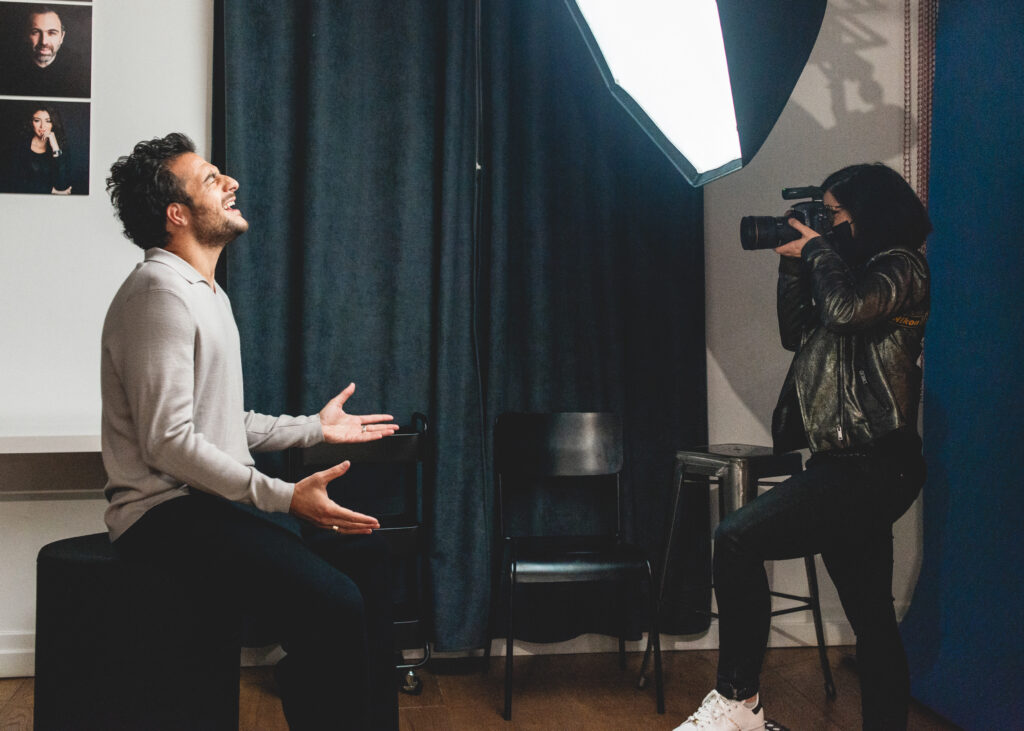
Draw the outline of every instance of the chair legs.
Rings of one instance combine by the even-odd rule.
[[[626,599],[626,594],[624,591],[618,600],[619,608],[618,606],[620,626],[622,629],[618,637],[618,657],[620,670],[624,671],[626,667],[625,633],[628,622],[628,603]]]
[[[507,721],[511,720],[511,699],[513,672],[513,620],[515,577],[515,563],[510,563],[508,574],[507,589],[507,611],[505,665],[504,692],[505,692],[503,717]]]
[[[656,697],[657,710],[658,714],[665,714],[665,709],[663,677],[660,638],[659,613],[659,602],[656,594],[653,574],[649,561],[647,567],[650,612],[649,631],[649,646],[653,646],[655,669]]]
[[[658,603],[652,569],[648,561],[646,569],[646,580],[649,598],[649,633],[647,649],[643,661],[646,669],[649,653],[653,653],[657,712],[661,715],[665,713],[664,687],[658,616]],[[512,713],[513,643],[513,623],[515,575],[514,563],[507,571],[505,590],[506,603],[504,702],[503,719],[510,722]],[[625,639],[622,635],[618,638],[620,669],[626,670]],[[485,672],[488,664],[490,637],[485,651]],[[642,682],[637,687],[642,690],[647,683]],[[623,619],[625,619],[625,600],[623,600]]]

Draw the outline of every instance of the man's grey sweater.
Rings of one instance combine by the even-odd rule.
[[[152,248],[122,285],[109,307],[102,334],[101,386],[102,390],[102,454],[108,478],[105,493],[110,503],[104,518],[114,541],[149,509],[165,501],[187,494],[190,487],[273,512],[288,512],[295,486],[256,471],[250,451],[265,451],[316,444],[324,439],[318,416],[275,417],[244,411],[239,335],[228,298],[219,287],[215,289],[186,261],[160,248]]]

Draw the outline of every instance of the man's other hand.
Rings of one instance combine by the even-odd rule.
[[[351,465],[348,460],[328,469],[315,473],[296,483],[289,511],[293,515],[322,528],[332,530],[345,534],[368,534],[379,527],[378,519],[342,507],[329,498],[326,489],[329,483],[347,472]]]
[[[319,414],[325,441],[329,443],[356,443],[376,440],[392,434],[400,428],[397,424],[391,423],[394,417],[388,414],[352,415],[345,412],[344,405],[355,390],[355,384],[351,383],[328,403]]]

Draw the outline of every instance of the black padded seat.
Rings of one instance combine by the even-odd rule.
[[[37,589],[34,716],[36,731],[147,729],[237,729],[239,713],[240,624],[238,615],[187,588],[171,577],[119,559],[105,532],[55,541],[41,548],[37,560]]]
[[[514,555],[515,583],[544,583],[587,582],[605,580],[625,580],[647,571],[648,559],[643,550],[634,545],[610,542],[603,546],[594,546],[592,540],[585,542],[578,539],[559,537],[539,537],[531,540],[530,544],[516,546]]]

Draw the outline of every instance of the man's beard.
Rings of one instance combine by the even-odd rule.
[[[33,60],[36,66],[44,68],[52,64],[55,60],[56,54],[51,47],[41,45],[33,48]],[[44,50],[49,50],[50,54],[46,56],[41,56],[40,53]]]
[[[193,214],[193,231],[197,242],[204,246],[215,248],[222,248],[248,230],[248,223],[240,217],[236,220],[211,214],[210,212],[192,208]]]

